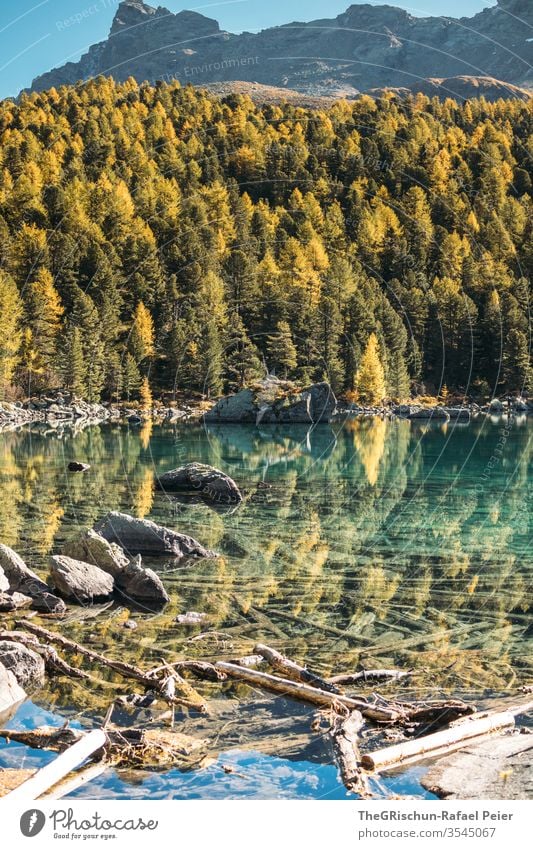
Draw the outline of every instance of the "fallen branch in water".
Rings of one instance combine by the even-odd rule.
[[[403,670],[373,669],[375,670],[363,670],[356,673],[352,673],[340,674],[329,678],[328,683],[336,685],[350,685],[362,683],[373,683],[380,682],[395,681],[411,677],[414,670],[401,671]]]
[[[174,673],[175,685],[175,691],[172,695],[168,691],[168,675],[162,680],[130,664],[120,661],[112,660],[103,655],[65,637],[26,620],[17,623],[17,625],[44,639],[60,645],[68,651],[85,656],[96,663],[117,672],[125,678],[136,680],[141,683],[147,688],[155,691],[170,704],[178,704],[204,713],[208,710],[205,701],[178,673]]]
[[[343,695],[339,695],[305,684],[284,679],[265,673],[224,662],[218,662],[214,665],[230,677],[281,695],[294,698],[312,704],[322,706],[329,706],[336,710],[340,709],[345,711],[359,710],[364,716],[377,722],[390,723],[399,721],[404,718],[403,712],[392,707],[370,704],[363,699],[356,699]]]
[[[362,763],[365,768],[378,772],[393,769],[400,766],[415,763],[426,758],[446,755],[451,752],[464,747],[473,741],[488,734],[514,726],[515,721],[512,712],[503,712],[480,719],[471,719],[441,731],[363,755]]]
[[[359,738],[358,733],[364,723],[362,714],[358,711],[352,711],[346,719],[336,714],[332,716],[332,722],[329,734],[333,744],[335,755],[343,782],[347,790],[356,794],[362,798],[370,798],[371,794],[368,785],[367,776],[361,765],[359,751]]]
[[[51,646],[40,643],[36,636],[32,636],[18,631],[10,631],[4,630],[0,632],[0,639],[20,643],[37,653],[43,658],[47,672],[52,675],[57,674],[83,680],[93,680],[96,684],[100,682],[84,671],[67,663],[64,659],[60,657],[55,649]]]
[[[257,644],[254,649],[254,653],[264,658],[270,665],[274,669],[289,678],[318,688],[334,694],[339,694],[339,689],[319,676],[289,659],[277,651],[264,644]]]

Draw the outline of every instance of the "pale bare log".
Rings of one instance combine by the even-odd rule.
[[[14,801],[30,801],[35,799],[59,782],[73,770],[82,764],[92,755],[106,745],[107,740],[105,732],[101,730],[94,730],[85,735],[62,753],[53,761],[41,769],[26,781],[9,793],[7,798]]]
[[[392,769],[402,765],[409,765],[429,757],[441,756],[466,746],[474,740],[492,733],[514,726],[515,721],[512,712],[503,712],[483,719],[470,719],[454,726],[438,732],[369,753],[363,754],[362,763],[365,768],[379,772]]]

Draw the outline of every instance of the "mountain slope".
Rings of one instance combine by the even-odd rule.
[[[533,89],[533,3],[529,0],[498,0],[497,6],[485,10],[471,18],[453,19],[444,17],[416,18],[404,10],[391,6],[353,5],[336,18],[303,23],[293,23],[253,33],[232,34],[222,31],[216,21],[195,12],[185,11],[175,14],[162,7],[155,9],[138,0],[124,0],[119,5],[108,39],[94,46],[76,63],[70,63],[34,79],[32,90],[41,90],[104,74],[122,81],[133,75],[138,81],[177,80],[198,85],[233,80],[239,80],[287,88],[312,95],[354,96],[369,89],[389,87],[426,90],[426,79],[468,78],[487,77],[502,83],[502,92],[512,97],[516,93],[505,90],[505,83]],[[474,85],[464,91],[476,91]]]

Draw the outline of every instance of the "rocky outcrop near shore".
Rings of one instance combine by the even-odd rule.
[[[337,400],[329,384],[325,382],[314,384],[300,391],[292,382],[279,380],[273,376],[269,376],[252,387],[221,399],[203,416],[206,423],[233,423],[263,425],[268,424],[305,424],[310,425],[330,422],[337,408]]]

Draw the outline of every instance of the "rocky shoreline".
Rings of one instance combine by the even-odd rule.
[[[121,423],[140,424],[146,420],[171,422],[196,418],[202,414],[197,401],[192,401],[179,407],[169,406],[158,406],[148,410],[140,410],[133,406],[110,404],[91,403],[65,393],[57,392],[23,402],[0,402],[0,431],[17,429],[25,426],[38,424],[54,430],[65,428],[80,430],[88,426],[106,423]]]
[[[129,405],[91,403],[61,392],[55,392],[23,402],[0,402],[0,432],[32,425],[41,425],[52,431],[60,431],[65,428],[78,431],[90,426],[105,423],[123,423],[139,425],[146,421],[169,423],[203,420],[207,424],[307,424],[312,425],[342,421],[346,418],[363,417],[468,423],[471,419],[484,415],[506,416],[529,415],[533,413],[533,400],[521,398],[492,399],[488,404],[480,404],[468,400],[456,405],[435,404],[429,405],[414,402],[365,406],[338,400],[327,382],[315,384],[298,391],[292,384],[270,377],[255,386],[221,398],[206,411],[206,402],[190,399],[178,406],[157,406],[144,410]]]

